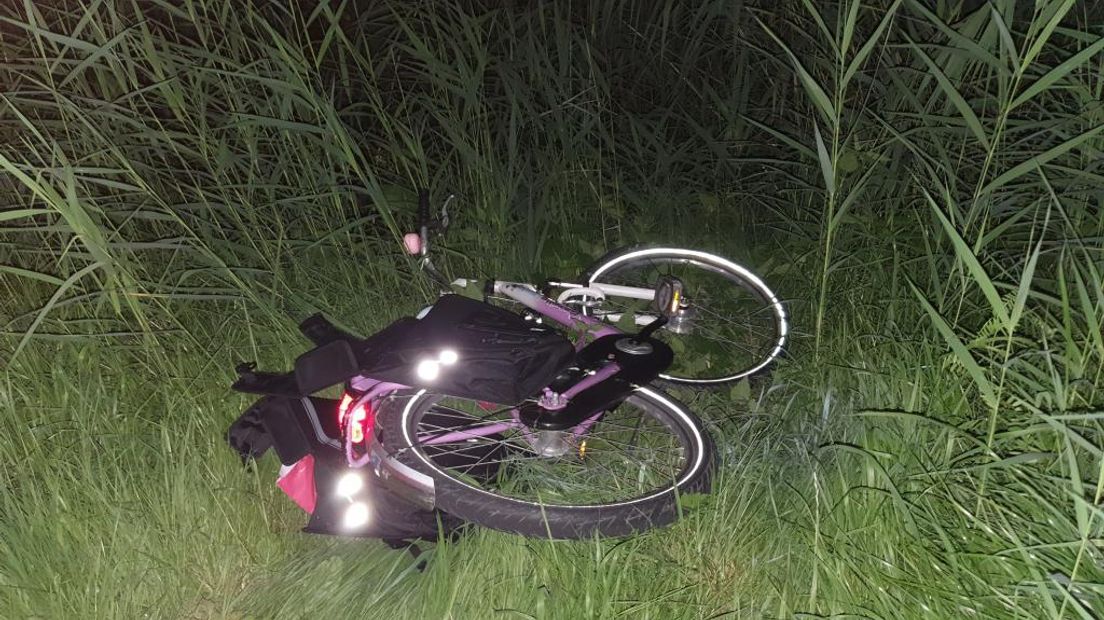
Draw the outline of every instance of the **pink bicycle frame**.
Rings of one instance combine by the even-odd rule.
[[[593,317],[584,315],[552,300],[526,285],[518,283],[496,281],[493,286],[496,293],[507,296],[568,329],[583,332],[576,342],[576,349],[581,349],[593,339],[622,332],[616,328]],[[512,413],[513,421],[494,423],[471,429],[449,432],[425,441],[426,445],[446,444],[470,438],[485,437],[505,431],[524,427],[515,408]],[[560,403],[556,408],[562,408],[574,396],[616,374],[621,368],[615,363],[610,363],[586,377],[560,395]],[[572,429],[573,435],[577,437],[585,433],[603,412],[597,411]],[[526,433],[526,439],[532,443],[531,433]]]
[[[517,301],[536,313],[553,321],[573,332],[581,332],[575,344],[578,351],[595,339],[623,332],[599,319],[575,311],[546,297],[527,285],[518,283],[496,281],[493,286],[495,292]],[[512,420],[443,433],[426,441],[424,445],[437,445],[494,435],[509,430],[528,429],[520,420],[519,411],[515,407],[512,411]],[[548,408],[557,409],[565,407],[572,397],[610,378],[621,369],[616,363],[611,363],[593,372],[561,394],[556,395],[557,406]],[[354,380],[353,387],[364,392],[354,405],[364,404],[369,407],[378,399],[398,389],[409,387],[391,383],[378,382],[364,376],[360,381]],[[573,436],[578,437],[586,433],[595,423],[603,411],[597,411],[572,429]],[[346,438],[347,457],[351,466],[360,467],[367,463],[369,454],[358,457],[354,456],[351,440]],[[528,431],[523,434],[529,443],[535,442],[534,432]]]

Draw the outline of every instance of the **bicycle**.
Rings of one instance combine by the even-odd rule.
[[[617,536],[669,523],[677,516],[679,495],[709,491],[714,447],[698,418],[675,399],[647,384],[654,380],[693,387],[726,385],[763,370],[783,352],[788,332],[785,310],[777,297],[756,274],[730,261],[705,252],[674,248],[635,248],[616,251],[602,258],[577,281],[550,281],[543,287],[497,280],[482,284],[487,297],[504,298],[524,307],[526,322],[550,321],[573,335],[575,356],[569,366],[558,370],[550,383],[521,402],[498,406],[439,394],[426,382],[417,390],[397,391],[393,384],[351,382],[359,403],[375,403],[378,423],[368,451],[384,479],[399,479],[422,503],[484,526],[531,536],[575,538],[597,534]],[[678,364],[670,343],[680,341],[685,351],[693,351],[693,342],[720,337],[735,346],[728,329],[708,322],[726,318],[704,302],[702,285],[719,280],[743,292],[741,302],[757,305],[738,328],[745,333],[741,352],[729,350],[727,359],[738,367],[697,369],[691,364]],[[426,195],[422,196],[419,244],[406,243],[420,255],[422,269],[453,290],[477,286],[472,280],[446,281],[430,261]],[[633,335],[622,330],[627,312],[633,312],[631,325],[643,327]],[[437,369],[424,373],[422,378],[440,372],[453,356],[446,351]]]
[[[303,324],[303,331],[319,346],[296,360],[294,376],[246,372],[235,386],[239,390],[301,398],[318,441],[341,453],[348,472],[334,485],[338,496],[361,484],[354,471],[367,467],[390,489],[419,506],[494,529],[538,537],[622,536],[673,522],[678,516],[681,495],[710,492],[714,466],[714,445],[698,417],[656,385],[704,388],[726,385],[764,370],[783,352],[789,335],[785,310],[777,296],[752,271],[714,254],[682,248],[628,248],[609,253],[575,280],[553,280],[540,285],[496,280],[447,279],[434,267],[430,254],[431,233],[448,229],[447,200],[439,218],[431,217],[427,192],[419,194],[419,230],[403,240],[423,270],[447,292],[416,318],[401,319],[366,340],[348,336],[317,315]],[[345,384],[334,429],[316,415],[308,396],[337,382]],[[366,521],[367,507],[354,501],[347,508],[343,525],[350,534]],[[310,450],[296,446],[281,453],[286,466]]]

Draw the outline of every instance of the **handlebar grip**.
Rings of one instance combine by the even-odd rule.
[[[419,229],[424,228],[429,228],[431,225],[430,197],[428,189],[421,189],[418,193],[417,222]]]

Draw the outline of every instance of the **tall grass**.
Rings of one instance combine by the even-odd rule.
[[[1098,617],[1104,608],[1103,515],[1104,204],[1101,151],[1104,39],[1098,6],[1072,2],[757,2],[451,3],[262,3],[256,2],[11,3],[0,10],[0,323],[0,365],[0,617],[276,617],[392,615],[402,617]],[[717,250],[757,270],[788,298],[797,328],[788,358],[768,379],[721,394],[678,393],[708,420],[724,462],[716,495],[678,525],[629,540],[551,543],[479,531],[437,549],[426,573],[377,543],[323,540],[295,534],[302,517],[271,486],[274,462],[245,472],[222,444],[221,433],[246,402],[226,390],[237,358],[283,368],[300,350],[294,321],[318,309],[366,333],[430,299],[400,251],[397,235],[411,224],[416,186],[459,195],[444,262],[457,275],[570,276],[605,249],[626,243],[659,241]]]

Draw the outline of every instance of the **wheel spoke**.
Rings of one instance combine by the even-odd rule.
[[[681,335],[667,328],[657,333],[657,337],[676,347],[677,355],[674,363],[663,376],[676,381],[680,379],[724,382],[764,363],[778,341],[781,315],[770,291],[748,280],[742,275],[724,266],[679,250],[671,250],[667,253],[646,256],[615,263],[607,269],[597,268],[590,270],[601,274],[589,281],[649,288],[653,287],[658,277],[668,275],[679,278],[684,286],[691,311],[697,313],[688,319],[689,329]],[[594,314],[623,313],[633,311],[627,301],[610,296]]]
[[[674,431],[657,405],[641,400],[637,402],[626,401],[614,411],[608,412],[588,432],[577,437],[567,430],[555,435],[541,435],[541,431],[514,429],[490,436],[464,438],[440,444],[420,444],[416,448],[442,472],[467,484],[500,495],[532,502],[563,502],[573,505],[623,501],[632,497],[670,487],[689,462],[686,435]],[[422,443],[450,433],[478,430],[495,423],[465,412],[471,401],[447,398],[428,410],[414,414],[414,436]],[[550,452],[547,456],[535,447],[541,439],[549,441]],[[455,402],[466,406],[450,406]],[[501,420],[503,411],[497,412]]]

